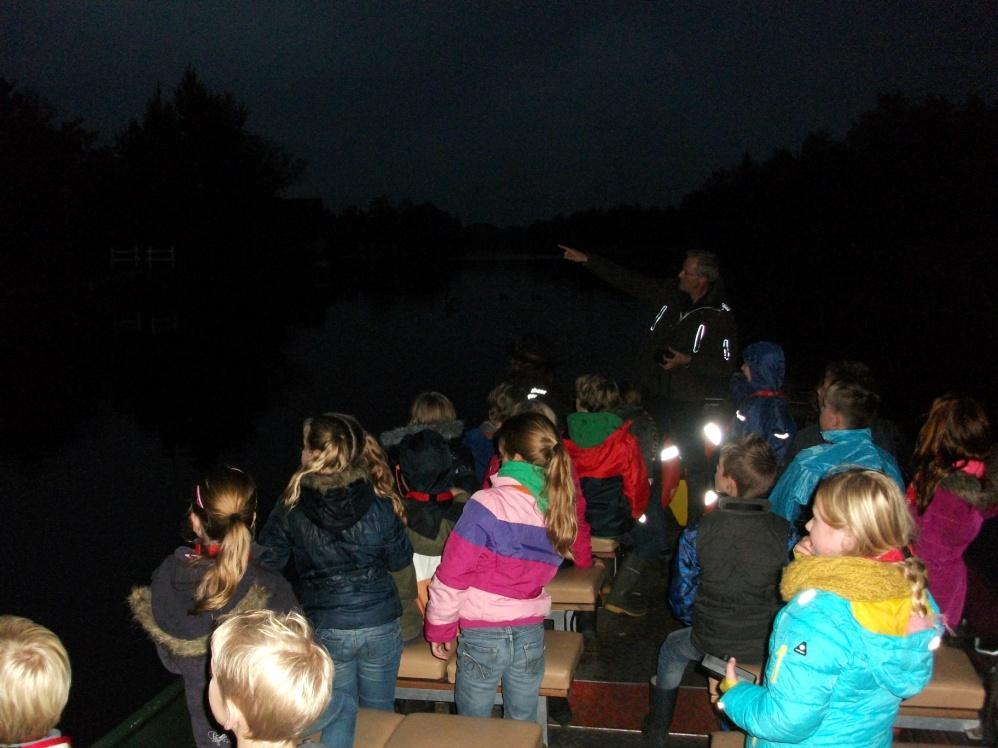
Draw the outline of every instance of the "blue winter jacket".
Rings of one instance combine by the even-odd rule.
[[[809,448],[800,452],[783,474],[771,492],[769,499],[773,512],[788,519],[791,523],[795,522],[802,508],[808,505],[819,482],[827,475],[838,469],[860,467],[880,471],[894,480],[904,493],[905,487],[903,478],[893,457],[872,442],[870,429],[823,430],[822,437],[828,443]]]
[[[892,742],[892,728],[901,701],[919,693],[932,678],[933,649],[939,645],[941,629],[938,625],[900,636],[878,633],[862,625],[853,613],[852,603],[835,593],[811,588],[795,594],[777,616],[771,637],[764,682],[762,686],[740,683],[725,693],[719,704],[728,717],[749,734],[745,748],[788,746],[819,746],[839,748],[889,748]],[[935,603],[931,603],[932,612],[938,613]]]
[[[390,572],[402,570],[411,563],[413,551],[404,526],[395,514],[389,501],[376,495],[367,478],[341,474],[331,476],[305,475],[298,503],[289,511],[282,501],[271,514],[258,541],[268,549],[260,561],[269,567],[282,571],[292,558],[299,580],[297,587],[298,597],[305,613],[316,629],[357,629],[378,626],[400,618],[402,611],[399,595]]]
[[[745,349],[743,357],[751,373],[751,382],[740,372],[733,374],[731,384],[731,398],[737,408],[731,429],[731,437],[752,433],[757,433],[764,437],[776,453],[779,463],[785,464],[788,451],[798,429],[790,413],[787,399],[782,393],[785,377],[785,358],[783,349],[777,344],[763,341],[751,344]]]

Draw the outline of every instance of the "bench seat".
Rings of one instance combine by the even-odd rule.
[[[358,713],[354,745],[358,748],[455,748],[472,744],[485,746],[494,745],[509,748],[543,748],[541,725],[531,722],[468,717],[431,713],[420,713],[404,716],[389,712],[361,708]]]
[[[606,573],[605,567],[593,566],[588,568],[572,567],[561,569],[545,588],[551,597],[552,607],[549,617],[553,619],[557,630],[569,630],[568,619],[570,613],[581,612],[596,612],[601,585]]]
[[[984,706],[986,695],[982,682],[966,653],[954,647],[943,646],[936,649],[932,680],[922,692],[902,703],[896,725],[904,728],[963,732],[976,728],[980,723],[979,711]]]

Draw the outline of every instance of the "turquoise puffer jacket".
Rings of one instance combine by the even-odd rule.
[[[823,746],[839,748],[889,748],[892,741],[892,728],[901,701],[920,692],[932,677],[933,650],[939,643],[940,627],[934,626],[910,635],[896,636],[876,633],[863,627],[854,616],[849,601],[832,592],[809,589],[796,594],[777,616],[770,642],[764,685],[738,684],[721,697],[721,707],[732,720],[748,733],[746,748],[770,746]]]

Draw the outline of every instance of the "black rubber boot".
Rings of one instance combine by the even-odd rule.
[[[645,562],[632,553],[625,559],[614,580],[611,592],[605,603],[605,609],[610,612],[636,617],[647,615],[647,608],[643,601],[633,593],[638,585],[647,566]]]
[[[679,689],[661,689],[657,687],[656,678],[652,677],[650,684],[649,698],[650,704],[650,712],[642,727],[646,740],[646,745],[650,748],[669,748],[669,733]]]

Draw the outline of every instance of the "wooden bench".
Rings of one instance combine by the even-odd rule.
[[[591,539],[592,553],[594,557],[600,558],[607,562],[613,576],[615,576],[617,571],[617,556],[619,547],[619,543],[613,538],[598,537],[594,536]]]
[[[542,748],[542,730],[538,724],[531,722],[468,717],[430,713],[421,713],[405,716],[390,712],[362,708],[358,712],[354,745],[358,748],[446,748],[470,745],[483,746],[502,746],[506,748]]]
[[[601,583],[606,573],[605,567],[593,566],[588,568],[571,567],[559,570],[557,574],[545,588],[551,597],[552,607],[549,617],[554,621],[556,631],[574,630],[574,614],[578,612],[595,612],[599,601]]]
[[[985,703],[986,694],[981,680],[965,652],[953,647],[943,646],[936,649],[933,675],[931,681],[922,692],[912,698],[902,702],[896,725],[904,728],[944,731],[965,732],[980,726],[980,711]]]
[[[446,663],[433,657],[426,642],[417,642],[404,647],[395,692],[395,698],[422,701],[453,702],[457,662],[454,656]],[[547,630],[545,634],[545,670],[539,693],[537,720],[542,732],[543,742],[547,744],[547,697],[567,698],[583,648],[582,635],[574,632]],[[496,704],[502,704],[501,687],[496,694]]]

